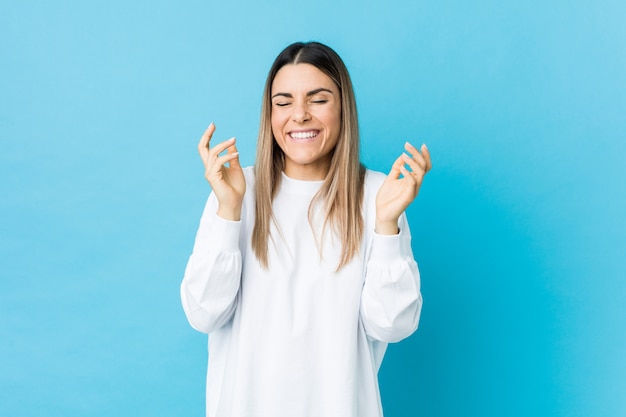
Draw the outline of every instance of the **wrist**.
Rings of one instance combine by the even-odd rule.
[[[230,207],[221,205],[219,204],[218,209],[216,214],[220,217],[226,220],[235,221],[239,221],[241,218],[241,207],[237,208]]]
[[[398,226],[397,221],[382,221],[376,220],[375,227],[375,233],[383,235],[394,235],[399,233],[399,229]]]

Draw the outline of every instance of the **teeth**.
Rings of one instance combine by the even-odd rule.
[[[309,131],[305,132],[293,132],[289,135],[293,138],[296,139],[305,139],[310,138],[316,136],[318,132],[316,131]]]

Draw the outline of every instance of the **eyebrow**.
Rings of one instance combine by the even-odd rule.
[[[311,91],[307,92],[306,96],[309,97],[317,94],[321,92],[327,92],[331,94],[333,94],[334,93],[330,90],[326,88],[318,88]],[[288,98],[293,98],[293,95],[290,93],[286,93],[280,92],[275,94],[271,97],[272,99],[278,96],[280,96]]]

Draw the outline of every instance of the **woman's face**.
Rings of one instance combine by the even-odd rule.
[[[276,75],[271,86],[271,124],[275,140],[285,154],[285,174],[291,178],[305,180],[317,180],[324,179],[330,167],[330,156],[337,143],[341,127],[341,101],[339,89],[329,77],[313,65],[301,63],[284,65]]]

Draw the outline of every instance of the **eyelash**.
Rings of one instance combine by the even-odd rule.
[[[328,100],[314,100],[316,101],[312,101],[312,103],[317,104],[324,104],[328,102]],[[275,103],[275,105],[279,107],[283,107],[287,106],[292,103]]]

